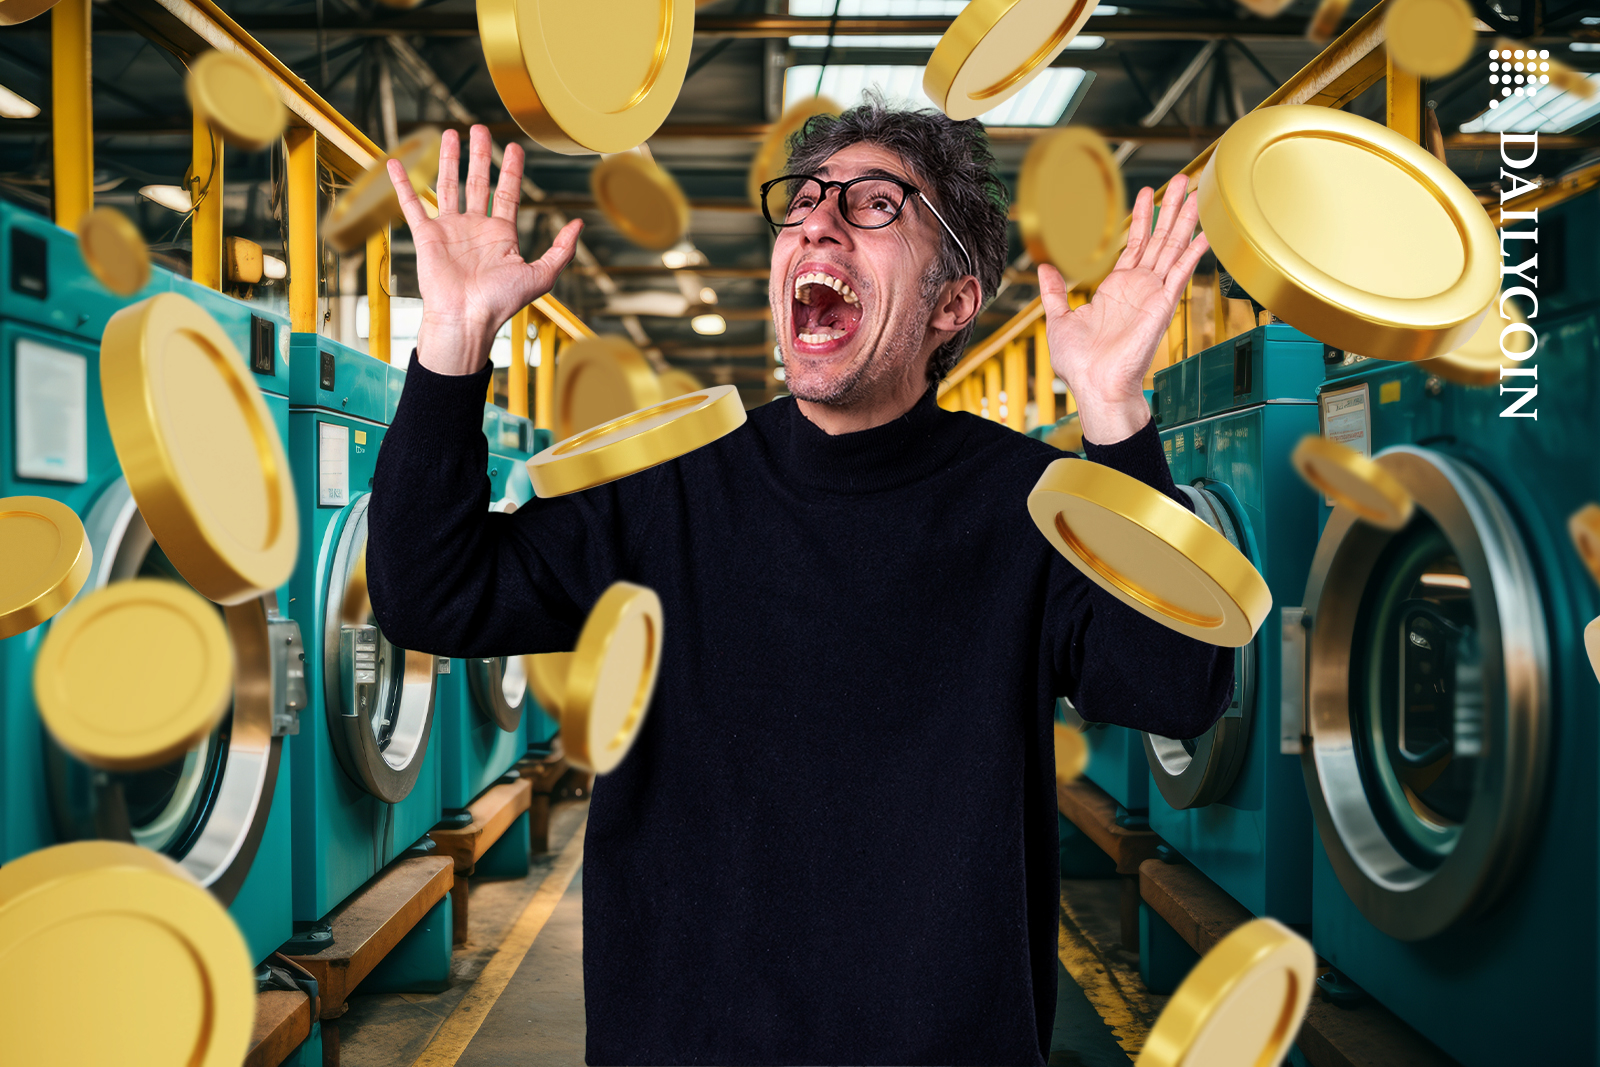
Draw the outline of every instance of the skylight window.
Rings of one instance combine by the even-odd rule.
[[[793,66],[785,74],[785,107],[814,95],[822,95],[848,107],[860,102],[870,88],[877,88],[894,106],[924,108],[935,106],[922,90],[924,66],[836,64],[823,68],[818,65]],[[1085,91],[1093,75],[1081,68],[1049,67],[1029,83],[1021,92],[978,118],[988,126],[1052,126],[1060,121],[1068,106]]]
[[[1459,127],[1465,133],[1510,131],[1521,133],[1535,132],[1552,134],[1576,131],[1600,118],[1600,91],[1585,99],[1542,83],[1532,95],[1516,95],[1497,101],[1495,107]],[[1587,79],[1596,89],[1600,89],[1600,74],[1587,74]]]

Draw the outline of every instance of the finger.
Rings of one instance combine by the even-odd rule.
[[[453,129],[446,129],[442,134],[439,158],[439,166],[436,189],[439,215],[458,213],[459,208],[459,133]]]
[[[1163,284],[1166,291],[1174,296],[1183,289],[1196,267],[1199,261],[1210,247],[1207,238],[1203,233],[1197,235],[1166,275]]]
[[[1198,222],[1198,203],[1197,194],[1191,194],[1184,202],[1166,242],[1158,255],[1153,269],[1158,274],[1164,276],[1192,243]]]
[[[399,160],[389,159],[386,166],[387,173],[395,189],[402,212],[413,233],[414,240],[420,229],[429,221],[426,211],[412,185],[404,166]]]
[[[553,286],[556,278],[571,262],[575,254],[577,242],[584,224],[581,219],[573,219],[567,223],[557,235],[550,248],[532,265],[534,294],[528,298],[528,302],[548,292]]]
[[[1127,243],[1116,265],[1116,270],[1136,265],[1139,261],[1141,251],[1149,237],[1151,216],[1153,212],[1154,194],[1150,187],[1146,186],[1141,188],[1136,198],[1129,224]]]
[[[501,169],[494,196],[494,217],[515,223],[520,197],[520,185],[524,161],[524,153],[520,146],[513,143],[507,145],[502,156]]]
[[[1182,203],[1183,194],[1187,184],[1186,176],[1179,174],[1169,182],[1161,203],[1161,208],[1152,234],[1142,251],[1140,262],[1141,266],[1149,267],[1153,265],[1171,230],[1177,213]]]
[[[1056,319],[1066,314],[1071,310],[1068,298],[1068,287],[1064,277],[1057,268],[1049,264],[1041,264],[1038,268],[1038,274],[1041,300],[1047,320]]]
[[[465,212],[471,214],[487,214],[491,191],[489,178],[490,162],[490,136],[486,126],[474,124],[470,131],[470,141],[468,171],[465,188]]]

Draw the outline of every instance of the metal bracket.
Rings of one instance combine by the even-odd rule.
[[[298,622],[280,615],[274,603],[267,606],[268,631],[271,650],[272,680],[272,737],[299,734],[299,714],[309,705],[305,677],[305,658],[303,640]]]
[[[340,665],[342,677],[348,687],[343,714],[364,719],[370,718],[371,705],[378,693],[378,643],[379,639],[377,626],[345,624],[340,631]]]
[[[1306,644],[1311,618],[1303,607],[1283,607],[1281,611],[1282,634],[1280,672],[1280,754],[1297,756],[1303,752],[1305,738],[1309,736],[1309,724],[1306,718],[1306,673],[1307,667]]]

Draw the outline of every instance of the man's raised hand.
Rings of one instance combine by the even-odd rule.
[[[522,148],[512,143],[505,148],[497,188],[490,189],[490,137],[486,126],[472,126],[464,211],[458,209],[459,135],[447,129],[442,136],[437,187],[438,217],[430,220],[401,163],[391,159],[386,166],[415,243],[423,316],[418,341],[418,358],[432,371],[456,376],[478,372],[487,361],[494,334],[514,313],[550,291],[559,273],[572,260],[582,222],[574,219],[563,228],[546,254],[529,264],[519,252],[516,223],[524,158]]]

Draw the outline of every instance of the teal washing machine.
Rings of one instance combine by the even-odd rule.
[[[1296,925],[1310,922],[1310,816],[1296,755],[1281,752],[1278,706],[1281,625],[1278,605],[1298,603],[1317,536],[1318,499],[1285,461],[1297,441],[1318,431],[1317,389],[1323,379],[1323,345],[1288,325],[1259,326],[1157,373],[1157,396],[1174,401],[1159,408],[1163,449],[1178,484],[1200,516],[1246,556],[1265,577],[1275,605],[1253,641],[1235,650],[1235,693],[1220,721],[1199,738],[1179,741],[1143,733],[1140,743],[1150,777],[1149,818],[1151,830],[1252,913]]]
[[[1596,947],[1600,916],[1595,845],[1600,818],[1595,762],[1600,753],[1600,691],[1583,647],[1583,629],[1600,611],[1600,594],[1567,535],[1568,516],[1600,496],[1591,429],[1600,418],[1600,309],[1593,287],[1600,250],[1597,193],[1543,213],[1540,249],[1560,228],[1569,268],[1543,272],[1537,325],[1538,419],[1502,416],[1518,394],[1454,385],[1429,374],[1428,367],[1349,358],[1331,367],[1320,396],[1325,434],[1371,454],[1412,493],[1417,513],[1401,531],[1381,531],[1337,507],[1326,516],[1304,595],[1305,626],[1284,625],[1285,655],[1306,660],[1306,687],[1284,692],[1305,733],[1302,766],[1319,836],[1313,855],[1313,941],[1318,952],[1349,979],[1467,1067],[1528,1063],[1594,1064],[1598,1059]]]
[[[4,649],[4,844],[0,859],[9,859],[57,840],[101,836],[129,840],[173,856],[228,906],[257,961],[274,951],[290,935],[289,882],[282,875],[289,831],[287,793],[276,786],[286,758],[282,738],[296,727],[297,627],[276,612],[276,596],[219,609],[226,619],[238,673],[233,706],[207,741],[167,766],[136,774],[95,772],[68,756],[43,733],[31,695],[31,662],[48,624],[0,644]],[[157,271],[148,289],[132,298],[113,297],[82,267],[75,236],[31,215],[0,206],[0,273],[4,278],[0,384],[14,428],[5,440],[4,492],[51,496],[68,503],[82,518],[95,558],[81,597],[112,582],[134,577],[181,578],[155,542],[134,504],[112,448],[99,391],[99,339],[111,314],[127,304],[181,286],[169,273]],[[244,356],[259,367],[277,353],[284,320],[268,318],[253,326],[247,308],[216,293],[198,294],[180,287],[220,320]],[[255,375],[283,434],[287,429],[287,377],[273,369]]]
[[[401,370],[317,334],[294,334],[290,344],[289,457],[295,476],[301,524],[301,552],[290,584],[289,615],[300,623],[305,643],[308,707],[293,743],[293,906],[295,922],[309,928],[437,824],[442,811],[440,743],[434,726],[437,662],[433,655],[393,647],[377,627],[365,595],[365,551],[369,495],[377,452],[394,413],[404,376]],[[313,929],[303,950],[318,948]]]
[[[523,716],[527,754],[534,759],[542,759],[548,756],[559,732],[559,721],[557,713],[541,706],[530,686]],[[520,456],[518,478],[526,476],[525,460],[553,444],[553,432],[547,429],[533,429],[527,456]],[[528,490],[531,496],[531,480]]]

